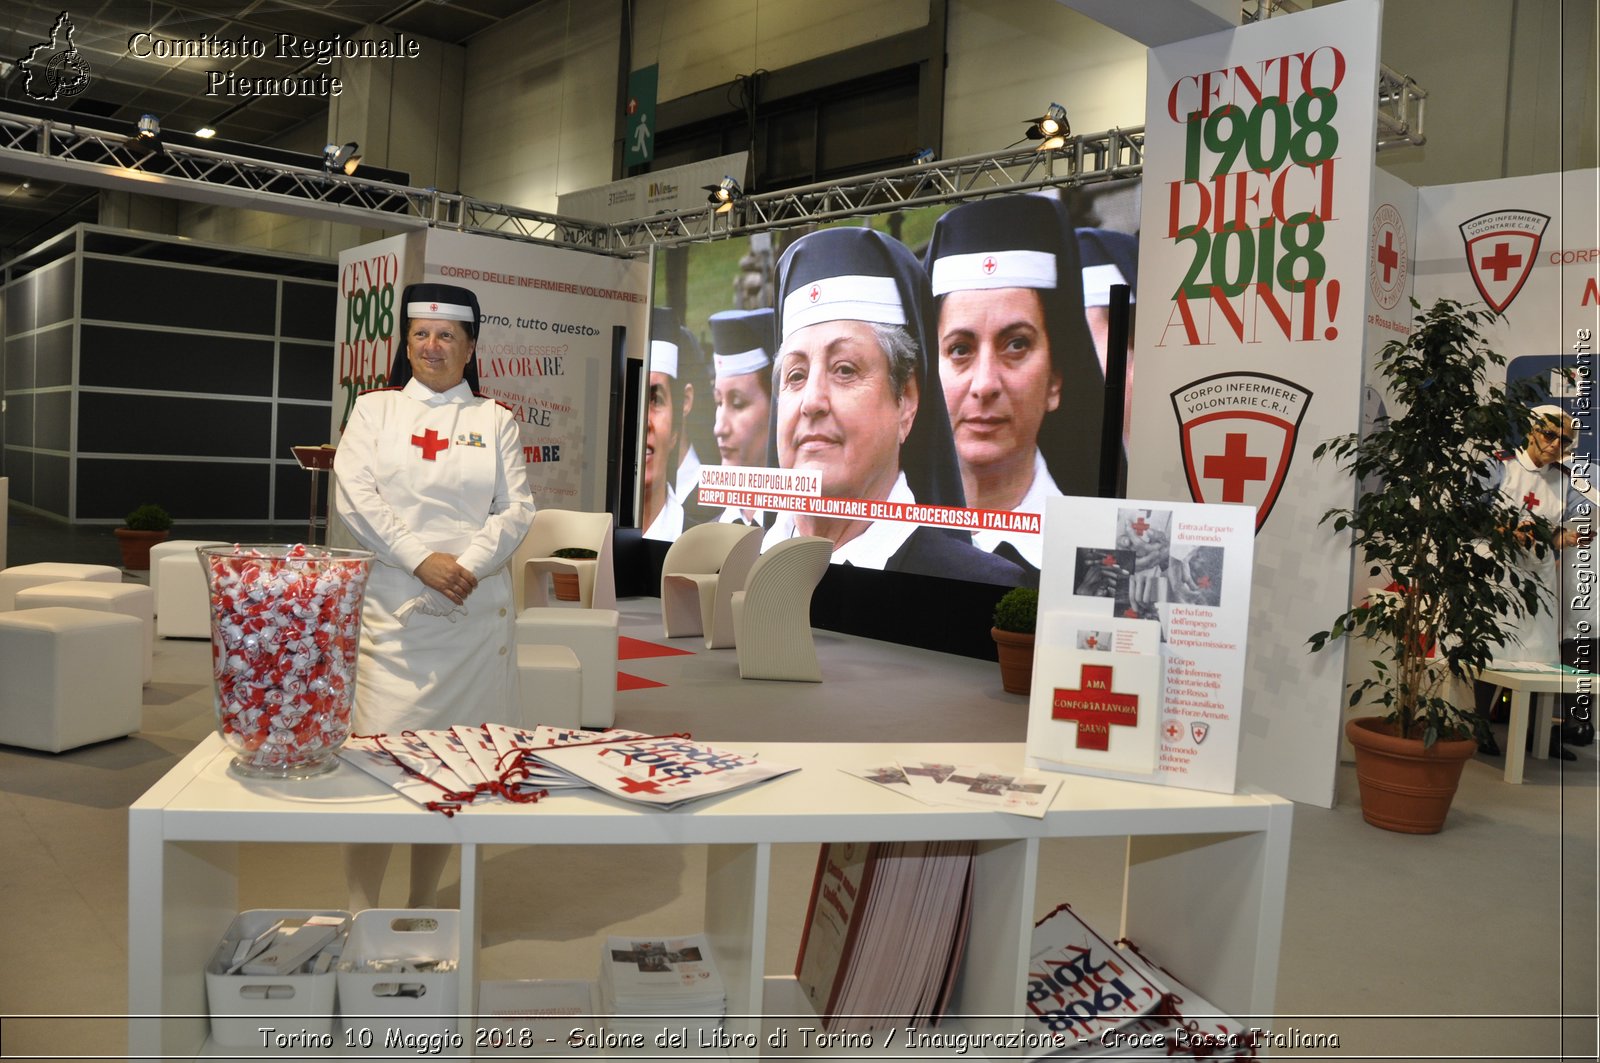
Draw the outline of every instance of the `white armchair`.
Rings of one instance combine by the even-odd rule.
[[[578,578],[581,607],[615,609],[616,603],[611,514],[555,509],[539,509],[527,534],[513,556],[511,566],[515,606],[518,613],[528,607],[545,607],[548,603],[549,574],[556,572],[574,573]],[[552,551],[569,547],[594,549],[598,556],[591,560],[554,557]]]
[[[736,643],[731,601],[733,594],[743,589],[750,570],[760,553],[763,529],[740,524],[708,523],[689,528],[670,546],[663,563],[660,592],[665,636],[670,637],[704,635],[707,648],[729,648]]]
[[[821,678],[810,623],[810,603],[813,591],[831,562],[832,542],[823,537],[806,536],[782,540],[760,556],[752,567],[744,590],[733,594],[732,605],[741,678],[820,682]]]

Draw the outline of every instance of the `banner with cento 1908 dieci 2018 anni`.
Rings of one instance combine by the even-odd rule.
[[[1365,263],[1375,148],[1375,103],[1380,7],[1375,0],[1348,1],[1153,50],[1149,57],[1137,347],[1128,492],[1131,497],[1251,504],[1257,508],[1254,587],[1238,779],[1307,803],[1332,804],[1344,666],[1337,651],[1308,657],[1304,639],[1348,603],[1350,541],[1317,524],[1326,509],[1349,502],[1350,484],[1330,465],[1316,466],[1310,452],[1320,440],[1359,426],[1365,308]]]

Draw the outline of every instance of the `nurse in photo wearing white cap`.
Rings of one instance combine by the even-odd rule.
[[[771,367],[775,340],[775,313],[770,307],[752,310],[727,310],[710,315],[709,324],[712,332],[714,377],[713,398],[715,409],[714,432],[722,465],[748,467],[764,467],[770,464],[768,445],[771,408]],[[717,519],[719,523],[764,524],[764,511],[729,507],[725,507]]]
[[[1063,212],[1054,197],[1014,195],[959,206],[940,217],[925,253],[938,313],[936,330],[939,378],[949,412],[967,503],[975,508],[1043,514],[1049,496],[1095,493],[1104,391],[1083,315],[1076,243],[1067,236]],[[986,529],[973,533],[974,544],[1038,569],[1043,561],[1042,535],[1030,532]],[[1046,422],[1058,426],[1046,447]]]
[[[947,413],[925,338],[925,324],[932,312],[926,273],[913,253],[899,242],[866,227],[836,227],[812,232],[787,248],[778,263],[778,318],[780,345],[774,364],[774,445],[780,467],[819,472],[823,496],[937,506],[964,505]],[[819,535],[834,541],[833,563],[1015,586],[1027,578],[1018,566],[973,547],[968,532],[890,519],[869,520],[789,512],[780,514],[764,539],[764,549],[794,535]]]
[[[414,284],[402,295],[400,332],[405,346],[390,372],[391,387],[359,395],[337,449],[334,505],[358,543],[375,554],[364,605],[353,727],[359,733],[396,735],[406,730],[490,722],[521,723],[516,684],[512,587],[507,563],[531,524],[535,507],[526,479],[519,427],[506,407],[473,393],[475,350],[480,318],[477,299],[469,289],[439,284]],[[349,863],[353,906],[375,907],[390,847],[354,846]],[[413,851],[410,905],[430,905],[448,846],[418,846]]]
[[[685,530],[685,512],[674,485],[679,466],[679,458],[686,435],[686,423],[693,404],[693,384],[679,380],[684,348],[694,341],[679,325],[671,308],[657,307],[652,310],[647,410],[642,485],[642,511],[640,523],[645,537],[673,541]]]

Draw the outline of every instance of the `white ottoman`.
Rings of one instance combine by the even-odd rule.
[[[555,607],[531,607],[518,614],[516,625],[516,639],[519,644],[561,645],[571,648],[581,664],[583,684],[581,725],[590,728],[612,727],[615,717],[614,707],[617,676],[618,631],[619,613],[614,609],[578,609]]]
[[[0,613],[15,609],[14,598],[16,593],[24,588],[68,581],[87,581],[117,583],[122,581],[121,571],[115,567],[89,564],[42,562],[11,567],[0,570]]]
[[[163,638],[210,638],[210,607],[208,583],[200,559],[192,548],[171,552],[159,559],[152,558],[151,579],[156,619],[156,635]]]
[[[122,614],[66,607],[44,607],[0,614],[0,744],[57,752],[137,732],[141,724],[141,660],[143,652],[143,626],[139,620]]]
[[[556,645],[519,644],[516,649],[522,727],[530,727],[539,724],[575,729],[581,726],[582,670],[577,657],[568,647]]]
[[[15,610],[61,606],[118,613],[140,620],[144,628],[142,684],[151,682],[154,633],[153,596],[149,587],[139,584],[78,581],[49,584],[23,589],[15,595]]]
[[[163,557],[187,554],[193,559],[195,548],[207,546],[224,546],[232,544],[219,541],[205,540],[167,540],[152,546],[150,552],[149,584],[152,591],[157,596],[156,613],[160,613],[159,582],[159,562]]]

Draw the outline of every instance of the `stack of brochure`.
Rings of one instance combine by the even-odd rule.
[[[604,1025],[618,1035],[645,1035],[647,1044],[667,1027],[693,1026],[705,1032],[720,1029],[727,1010],[725,986],[717,968],[705,934],[671,938],[608,937],[601,960],[598,983],[601,1014],[609,1016]],[[696,1044],[702,1040],[690,1032],[688,1044]]]
[[[525,801],[559,790],[594,789],[631,802],[669,810],[691,800],[737,790],[797,770],[675,736],[649,736],[621,729],[595,732],[540,725],[529,728],[492,724],[406,732],[399,735],[352,736],[340,752],[342,758],[429,809],[453,812],[494,803]]]
[[[946,1009],[955,983],[971,919],[974,849],[971,842],[850,843],[831,843],[822,847],[796,966],[796,980],[829,1031],[858,1032],[938,1021]]]

